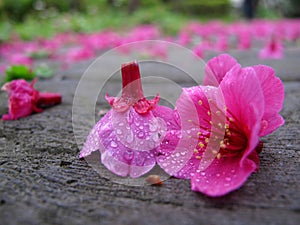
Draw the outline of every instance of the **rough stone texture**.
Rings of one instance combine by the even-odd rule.
[[[152,224],[228,224],[232,225],[247,224],[282,224],[291,225],[298,224],[300,217],[300,114],[300,71],[293,55],[280,63],[281,76],[284,81],[286,97],[282,114],[286,121],[285,125],[273,134],[264,138],[264,148],[261,154],[261,164],[259,172],[251,176],[242,188],[226,196],[219,198],[210,198],[198,193],[190,191],[189,181],[171,178],[165,181],[162,186],[144,186],[134,187],[115,183],[106,177],[98,174],[86,161],[78,159],[79,148],[73,134],[72,119],[72,107],[73,99],[80,73],[75,71],[76,76],[72,77],[69,69],[63,76],[63,72],[52,80],[38,82],[37,87],[42,90],[53,91],[60,91],[63,95],[63,104],[46,110],[42,113],[15,121],[0,121],[0,224],[6,225],[21,224],[25,225],[30,224],[112,224],[117,225]],[[1,93],[0,114],[7,110],[5,94]],[[250,63],[257,60],[253,57],[240,56],[241,61]],[[87,130],[84,117],[85,113],[83,108],[81,125],[83,130]],[[119,84],[115,82],[111,84],[111,92],[117,92]],[[97,109],[105,109],[108,105],[99,104]],[[188,86],[189,82],[181,81],[181,85]],[[268,61],[272,64],[278,64],[274,61]],[[294,68],[288,68],[292,63]]]

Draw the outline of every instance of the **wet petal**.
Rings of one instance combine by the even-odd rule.
[[[246,159],[242,165],[240,165],[240,157],[225,157],[227,158],[215,159],[213,162],[206,170],[196,173],[194,177],[191,180],[191,187],[193,191],[201,192],[209,196],[215,197],[224,195],[232,191],[237,189],[242,186],[252,172],[256,171],[256,165],[251,159]]]
[[[211,125],[213,118],[212,112],[216,112],[218,107],[221,103],[220,99],[216,100],[218,89],[215,87],[206,86],[202,87],[198,86],[199,87],[185,88],[184,87],[183,92],[177,101],[175,114],[178,114],[180,126],[174,130],[168,131],[166,145],[164,141],[159,149],[160,155],[158,159],[158,164],[169,174],[176,177],[188,179],[192,177],[195,170],[201,161],[203,152],[205,149],[209,139],[210,132],[214,132],[211,129]],[[211,102],[217,102],[216,104],[212,104]],[[218,115],[218,119],[220,119],[221,115]]]
[[[264,97],[265,104],[265,108],[263,117],[262,122],[262,128],[260,136],[264,136],[271,133],[283,124],[284,122],[283,118],[278,114],[281,110],[283,105],[284,97],[284,88],[282,82],[279,78],[275,76],[274,70],[270,67],[262,65],[253,66],[253,67],[260,82]]]
[[[264,110],[263,92],[258,79],[253,68],[248,67],[248,68],[241,69],[240,66],[236,66],[232,69],[231,69],[221,83],[220,86],[226,102],[228,117],[230,117],[233,123],[240,131],[244,133],[248,140],[248,145],[244,153],[243,158],[245,159],[254,150],[258,143],[258,135],[261,128],[261,122]]]
[[[237,65],[237,61],[234,58],[227,54],[222,54],[209,60],[205,68],[205,76],[203,81],[203,85],[205,85],[218,86],[221,82],[225,76],[228,71],[236,65]]]
[[[80,153],[80,157],[86,157],[94,151],[100,150],[102,163],[112,172],[118,175],[123,176],[138,177],[146,173],[153,168],[156,162],[156,149],[160,144],[165,136],[167,126],[162,118],[153,116],[152,112],[145,115],[138,114],[132,106],[127,112],[118,112],[111,110],[97,123],[90,133],[82,150]],[[157,111],[165,111],[161,109]]]

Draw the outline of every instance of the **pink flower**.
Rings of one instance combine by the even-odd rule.
[[[33,62],[31,58],[25,55],[20,53],[17,53],[12,55],[7,59],[9,60],[9,64],[20,65],[24,65],[30,67],[32,66]]]
[[[99,150],[101,154],[101,161],[110,171],[120,176],[129,176],[134,178],[139,177],[151,170],[156,163],[157,149],[164,137],[167,129],[171,129],[174,125],[173,113],[171,109],[163,106],[156,106],[159,100],[158,96],[152,100],[147,100],[144,96],[141,83],[138,63],[122,64],[122,95],[120,98],[106,96],[107,100],[112,108],[94,127],[88,136],[83,148],[80,153],[80,157],[86,157],[94,151]]]
[[[195,46],[192,51],[193,51],[193,52],[197,57],[204,58],[205,51],[209,49],[211,49],[211,47],[210,43],[206,42],[208,41],[203,41],[205,42],[202,42]]]
[[[198,86],[184,89],[176,104],[178,116],[181,124],[181,137],[171,136],[171,147],[161,145],[160,151],[161,155],[158,159],[159,165],[168,173],[177,177],[191,179],[192,190],[201,192],[210,196],[221,196],[240,187],[251,173],[258,170],[259,162],[258,152],[261,148],[259,138],[272,132],[281,126],[284,122],[283,118],[278,114],[282,107],[284,98],[284,92],[282,82],[275,76],[272,68],[261,65],[243,68],[230,55],[224,54],[209,61],[205,69],[206,75],[203,84],[212,86]],[[176,161],[179,167],[171,167],[166,158],[171,158]],[[181,148],[185,149],[178,154],[173,152]],[[178,133],[178,129],[172,132]]]
[[[282,42],[277,39],[273,38],[272,38],[270,42],[268,42],[264,48],[259,52],[259,57],[263,59],[267,58],[280,59],[283,57],[283,47]]]
[[[93,49],[87,46],[82,46],[84,47],[75,47],[70,49],[65,56],[65,61],[70,62],[77,62],[83,60],[89,59],[95,56]]]
[[[39,113],[44,110],[40,107],[45,107],[60,103],[61,101],[61,95],[54,93],[45,93],[39,92],[33,88],[36,80],[32,81],[31,84],[26,81],[22,79],[14,80],[4,85],[1,90],[7,92],[9,96],[8,105],[9,110],[9,114],[2,115],[2,120],[16,120],[20,118],[29,116],[33,113]]]

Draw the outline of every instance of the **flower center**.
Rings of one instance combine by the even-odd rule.
[[[211,100],[209,106],[205,104],[202,105],[202,100],[199,104],[207,109],[207,115],[202,117],[205,118],[199,126],[200,130],[197,134],[198,143],[194,151],[194,155],[196,159],[200,159],[204,151],[208,150],[219,159],[222,157],[233,157],[242,155],[247,145],[247,138],[242,128],[239,126],[239,122],[225,106],[221,111]],[[208,148],[209,143],[214,148]],[[191,119],[189,122],[193,122]]]

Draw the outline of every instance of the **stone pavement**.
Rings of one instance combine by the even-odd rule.
[[[63,93],[63,104],[46,110],[42,113],[15,121],[0,121],[0,225],[29,224],[112,224],[116,225],[155,224],[228,224],[232,225],[249,224],[276,224],[297,225],[300,219],[300,73],[300,51],[291,49],[284,60],[280,61],[272,60],[261,61],[254,56],[253,52],[231,52],[243,65],[268,64],[274,67],[279,77],[284,81],[285,91],[285,102],[282,114],[286,121],[285,125],[271,135],[263,138],[264,148],[261,154],[261,164],[259,172],[252,175],[242,188],[226,196],[218,198],[211,198],[191,191],[189,181],[172,178],[165,181],[162,186],[128,186],[116,183],[104,176],[99,175],[85,160],[78,160],[79,149],[74,136],[72,121],[72,108],[74,94],[79,80],[89,63],[79,63],[65,71],[61,71],[53,80],[38,81],[37,89]],[[77,141],[81,144],[91,125],[85,110],[83,108],[76,124],[76,130],[82,128],[82,134]],[[194,85],[188,78],[182,79],[180,73],[175,71],[172,78],[183,86]],[[116,94],[119,90],[120,86],[118,78],[111,81],[108,91]],[[0,114],[6,113],[7,108],[6,97],[3,92],[0,96]],[[102,99],[98,101],[97,110],[107,108]],[[86,83],[86,90],[94,83],[93,79]],[[157,83],[157,87],[162,90],[171,91]],[[82,96],[81,102],[88,101],[88,96]],[[104,73],[104,68],[97,68]]]

